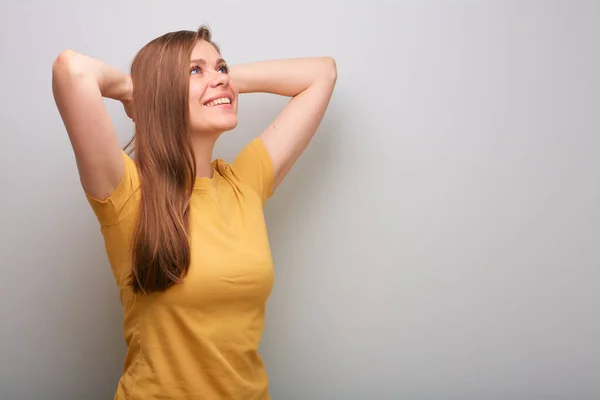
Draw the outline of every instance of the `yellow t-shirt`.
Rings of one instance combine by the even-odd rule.
[[[139,180],[135,163],[123,152],[125,172],[119,185],[107,200],[98,200],[86,193],[86,197],[99,221],[109,261],[117,283],[124,312],[124,333],[127,349],[123,372],[117,387],[115,400],[188,399],[245,399],[270,400],[267,375],[258,351],[264,325],[265,305],[273,284],[273,265],[263,213],[264,202],[272,195],[274,176],[270,158],[261,140],[256,138],[242,150],[230,165],[219,159],[213,161],[214,178],[197,178],[191,201],[190,217],[191,261],[189,271],[183,282],[162,293],[136,294],[127,285],[131,270],[129,248],[140,199]]]

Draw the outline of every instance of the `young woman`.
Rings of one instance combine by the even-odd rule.
[[[70,50],[62,51],[53,64],[53,93],[72,145],[83,190],[99,222],[124,309],[124,333],[127,349],[123,373],[117,387],[115,399],[269,399],[267,376],[258,351],[264,320],[265,304],[272,288],[273,266],[263,213],[264,205],[311,140],[328,106],[337,77],[335,61],[330,57],[267,61],[228,67],[206,26],[196,31],[170,32],[148,43],[134,58],[130,76],[100,61]],[[274,121],[229,164],[220,159],[212,160],[213,147],[220,134],[237,126],[238,93],[267,92],[292,98]],[[120,100],[135,124],[133,159],[120,147],[102,97]]]

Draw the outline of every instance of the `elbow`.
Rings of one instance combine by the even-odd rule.
[[[61,52],[55,59],[52,66],[52,72],[54,76],[67,74],[70,75],[76,73],[76,59],[77,53],[70,49],[66,49]]]
[[[332,82],[335,83],[337,79],[337,65],[335,59],[332,57],[324,57],[324,73],[323,73],[326,78]]]

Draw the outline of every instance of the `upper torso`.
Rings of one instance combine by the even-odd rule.
[[[218,159],[213,163],[214,178],[198,178],[190,202],[189,228],[190,232],[191,264],[183,281],[165,292],[135,295],[128,285],[131,269],[129,246],[135,225],[140,196],[139,178],[133,161],[124,154],[126,169],[122,182],[109,199],[101,201],[87,196],[100,222],[110,263],[118,285],[124,309],[124,329],[127,351],[123,374],[117,388],[116,399],[269,399],[267,377],[258,349],[264,325],[265,305],[273,285],[273,266],[263,212],[264,203],[272,193],[272,169],[267,154],[260,140],[256,139],[240,153],[232,165]]]

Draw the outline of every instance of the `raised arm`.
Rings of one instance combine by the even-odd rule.
[[[102,62],[70,50],[65,50],[55,59],[52,70],[52,84],[55,101],[69,136],[74,152],[82,186],[91,196],[101,199],[108,197],[118,185],[123,173],[124,165],[120,147],[114,128],[103,102],[103,97],[119,100],[125,105],[129,104],[132,93],[132,86],[129,76]]]
[[[231,78],[241,93],[262,92],[292,97],[290,101],[282,111],[260,136],[271,158],[275,174],[274,187],[278,186],[307,146],[314,135],[324,115],[330,101],[337,78],[337,71],[334,59],[329,57],[305,58],[265,61],[234,66],[231,70]]]

